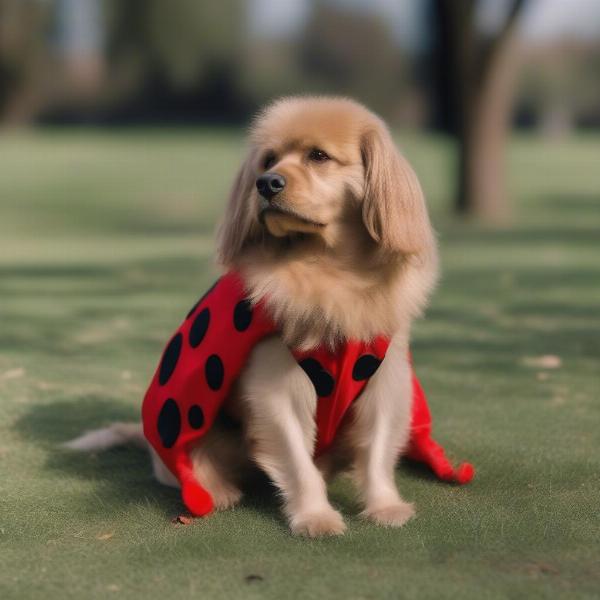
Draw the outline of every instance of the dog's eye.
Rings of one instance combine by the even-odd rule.
[[[270,153],[267,153],[263,161],[263,167],[266,171],[267,170],[272,166],[274,165],[276,160],[276,155],[272,152],[268,152]]]
[[[330,159],[329,154],[318,148],[314,148],[310,150],[308,156],[309,160],[316,162],[324,162]]]

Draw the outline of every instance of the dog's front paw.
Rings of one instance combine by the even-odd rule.
[[[216,510],[225,510],[233,507],[239,503],[242,497],[242,492],[233,485],[221,483],[223,484],[217,489],[212,488],[211,492]]]
[[[293,534],[314,538],[319,537],[339,535],[343,534],[346,530],[346,526],[340,513],[332,508],[318,512],[298,515],[291,518],[290,527]]]
[[[363,513],[365,517],[380,525],[388,527],[401,527],[409,520],[415,516],[415,509],[413,503],[400,502],[371,509],[367,508]]]

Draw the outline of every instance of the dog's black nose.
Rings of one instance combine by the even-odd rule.
[[[267,172],[257,178],[256,183],[257,190],[261,196],[268,200],[284,189],[286,181],[283,175],[273,172]]]

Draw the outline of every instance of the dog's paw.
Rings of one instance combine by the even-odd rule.
[[[340,513],[332,508],[319,512],[294,516],[291,520],[290,527],[293,534],[314,538],[319,537],[339,535],[343,534],[346,530],[346,526]]]
[[[400,527],[416,515],[413,503],[399,502],[393,504],[372,509],[367,508],[363,513],[363,516],[380,525],[387,527]]]
[[[216,511],[217,510],[225,510],[236,506],[240,501],[242,497],[242,492],[236,487],[232,485],[221,485],[218,490],[211,490],[211,494],[213,498]]]

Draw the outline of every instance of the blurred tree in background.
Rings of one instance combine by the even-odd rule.
[[[424,120],[423,97],[413,78],[414,63],[393,37],[391,29],[380,16],[371,12],[350,10],[341,3],[328,0],[314,0],[307,20],[295,35],[275,35],[269,38],[259,37],[246,40],[247,51],[244,58],[244,92],[254,110],[279,95],[299,93],[324,93],[341,94],[356,97],[395,123],[402,121],[417,125]]]
[[[45,40],[43,35],[49,18],[50,11],[48,6],[34,0],[0,0],[0,116],[4,120],[20,120],[20,114],[37,113],[37,107],[31,106],[34,101],[35,90],[40,87],[40,80],[44,78],[44,70],[42,62],[46,47]]]
[[[455,209],[461,213],[475,213],[481,216],[495,219],[502,218],[508,210],[504,153],[514,97],[515,67],[515,52],[513,32],[516,21],[525,4],[525,0],[512,0],[495,32],[485,34],[477,27],[476,12],[479,4],[478,0],[434,0],[432,15],[432,28],[435,32],[435,48],[434,71],[437,75],[437,97],[442,103],[443,124],[458,139],[458,184],[455,196]]]
[[[239,118],[244,102],[239,85],[239,73],[243,57],[243,45],[245,25],[243,0],[220,0],[216,2],[198,2],[194,0],[173,0],[167,3],[161,0],[108,0],[107,5],[107,28],[109,32],[108,54],[115,76],[112,84],[119,91],[120,101],[109,113],[111,117],[126,120],[195,120],[201,115],[202,119]]]
[[[523,71],[520,83],[520,112],[526,123],[533,122],[545,135],[553,137],[562,136],[579,127],[600,127],[600,42],[574,43],[571,39],[550,47],[534,47],[525,49],[523,59]]]
[[[406,103],[406,98],[414,87],[411,78],[409,61],[394,42],[390,28],[376,15],[344,10],[340,4],[333,4],[319,0],[316,4],[298,42],[300,63],[304,77],[310,83],[310,87],[323,93],[335,93],[341,90],[351,96],[359,97],[374,110],[388,116],[396,115],[401,104]]]
[[[555,0],[347,0],[288,0],[284,3],[265,0],[222,0],[215,2],[181,0],[0,0],[0,121],[5,124],[50,123],[243,123],[264,103],[279,95],[299,93],[335,93],[353,96],[378,111],[393,127],[428,128],[451,135],[456,143],[456,190],[451,200],[454,211],[494,219],[503,217],[509,210],[504,148],[511,126],[536,127],[545,135],[558,136],[580,126],[600,126],[600,27],[595,39],[572,38],[531,44],[516,27],[526,8],[536,5],[539,19],[545,7],[561,7]],[[482,23],[481,14],[491,9],[497,16],[492,25]],[[518,78],[518,67],[522,62],[523,76]]]

